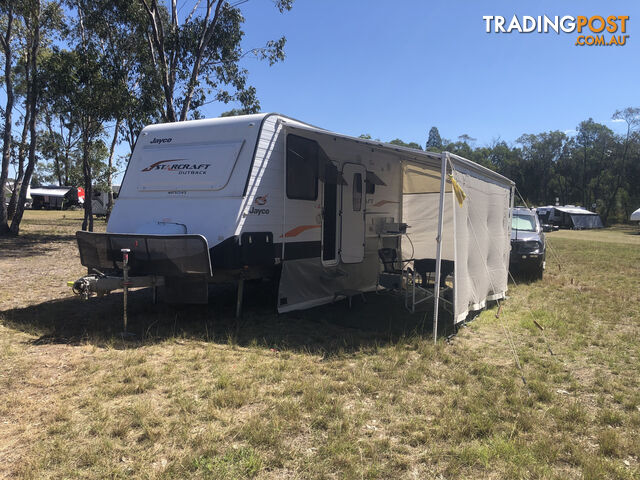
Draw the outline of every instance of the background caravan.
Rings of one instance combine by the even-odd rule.
[[[551,206],[539,207],[535,210],[542,222],[557,226],[561,228],[569,228],[578,230],[587,229],[604,228],[603,222],[597,213],[589,211],[583,207],[570,205],[565,206]]]
[[[332,302],[336,292],[344,290],[375,291],[381,270],[380,251],[385,248],[397,252],[398,259],[446,259],[454,266],[454,318],[460,322],[470,310],[482,308],[487,300],[502,298],[506,292],[509,256],[510,212],[513,183],[500,175],[460,157],[446,153],[438,154],[337,134],[275,113],[151,125],[142,130],[130,161],[106,233],[77,232],[82,264],[89,268],[89,274],[73,284],[77,293],[107,293],[122,286],[123,269],[130,276],[129,285],[150,286],[169,302],[206,303],[208,283],[237,283],[240,304],[244,279],[271,278],[279,282],[276,302],[279,313]],[[123,249],[129,250],[127,268],[123,266]],[[410,225],[406,236],[403,224]]]

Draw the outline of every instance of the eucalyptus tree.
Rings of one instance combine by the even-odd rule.
[[[555,165],[567,152],[567,135],[560,131],[550,131],[537,134],[523,134],[516,141],[522,148],[523,165],[526,182],[523,186],[522,191],[528,199],[537,204],[544,203],[551,195],[549,188],[554,174]]]
[[[573,195],[572,202],[579,202],[586,207],[600,199],[611,182],[612,164],[615,160],[616,140],[614,133],[610,128],[589,118],[578,125],[573,154],[576,159],[576,165],[578,169],[573,173],[580,177],[580,192]]]
[[[12,89],[16,105],[20,104],[21,108],[17,107],[18,111],[22,110],[21,114],[15,124],[17,126],[22,124],[20,137],[11,141],[14,153],[11,162],[14,166],[16,175],[13,181],[11,197],[7,209],[7,220],[11,222],[15,213],[25,171],[25,162],[28,151],[28,140],[30,120],[30,111],[27,100],[27,92],[31,82],[31,72],[29,68],[31,52],[28,42],[31,37],[26,29],[22,16],[26,4],[14,2],[14,10],[16,17],[13,50],[15,62],[11,74]],[[15,148],[17,144],[17,155],[15,155]],[[45,44],[48,37],[45,36]]]
[[[177,0],[170,0],[169,9],[157,0],[137,0],[146,13],[148,48],[157,79],[161,85],[164,98],[162,116],[165,121],[183,121],[188,119],[190,114],[209,101],[225,102],[238,101],[246,111],[258,112],[259,106],[255,88],[248,84],[248,71],[240,65],[245,56],[250,55],[273,64],[284,59],[285,37],[268,41],[264,46],[243,51],[241,44],[244,34],[242,29],[245,20],[238,5],[245,2],[230,3],[224,0],[196,0],[191,10],[184,19],[180,18]],[[276,7],[281,13],[292,9],[293,0],[273,0]]]
[[[606,223],[616,203],[617,196],[621,188],[628,180],[629,158],[634,155],[637,160],[638,156],[638,135],[637,131],[640,124],[640,108],[635,108],[629,107],[622,110],[617,110],[613,115],[611,119],[624,122],[626,127],[626,132],[624,136],[619,139],[615,165],[615,173],[612,187],[605,201],[605,207],[603,213],[603,221]]]
[[[4,78],[6,99],[6,103],[3,114],[4,118],[3,138],[2,159],[0,167],[0,235],[5,234],[9,232],[8,218],[5,200],[5,187],[7,183],[11,157],[12,139],[12,118],[14,102],[13,81],[14,48],[15,40],[14,36],[16,19],[15,18],[15,6],[13,1],[9,0],[4,0],[0,2],[0,11],[2,15],[2,25],[3,31],[0,37],[0,44],[4,58]]]
[[[27,161],[14,215],[11,222],[10,233],[16,235],[18,234],[23,215],[27,192],[37,161],[36,151],[37,143],[37,124],[41,92],[40,87],[39,56],[42,45],[47,43],[51,34],[59,27],[61,16],[60,5],[57,1],[35,0],[24,0],[14,3],[19,11],[21,19],[24,25],[24,38],[26,50],[25,78],[28,79],[25,86],[26,94],[25,106],[27,113],[29,137],[29,142],[27,154]]]
[[[74,3],[81,14],[84,37],[83,42],[91,44],[100,53],[103,75],[109,79],[109,84],[102,86],[111,89],[101,93],[110,98],[110,105],[106,113],[114,123],[109,149],[106,188],[109,194],[108,211],[113,207],[112,176],[115,170],[114,165],[115,148],[122,137],[128,144],[131,152],[140,130],[147,124],[160,119],[159,113],[162,108],[162,92],[151,59],[146,36],[147,28],[145,11],[139,3],[126,0],[75,0]]]
[[[54,49],[43,67],[46,72],[45,92],[51,103],[51,108],[70,129],[76,129],[76,141],[82,174],[82,181],[85,190],[84,215],[82,230],[93,230],[93,216],[91,201],[93,192],[94,172],[102,159],[95,157],[96,145],[102,143],[105,122],[112,118],[114,105],[111,101],[110,93],[114,90],[114,79],[105,73],[105,66],[102,62],[103,57],[90,42],[77,44],[74,50]]]

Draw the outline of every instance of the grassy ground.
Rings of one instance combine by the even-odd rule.
[[[83,274],[71,236],[81,217],[73,213],[27,212],[22,239],[0,241],[0,476],[26,478],[582,478],[639,478],[640,449],[640,250],[633,230],[618,229],[599,232],[556,232],[548,237],[563,264],[561,270],[549,260],[544,281],[531,283],[517,278],[497,320],[495,308],[483,313],[449,343],[442,340],[435,346],[422,328],[422,315],[409,316],[388,297],[369,295],[364,306],[356,299],[352,311],[340,304],[277,316],[254,285],[252,304],[239,324],[232,319],[233,292],[221,291],[209,307],[151,306],[145,290],[133,294],[130,322],[136,339],[124,342],[120,339],[121,295],[85,302],[72,298],[64,283]],[[509,331],[523,371],[517,369],[505,332]],[[544,337],[532,321],[545,326]]]

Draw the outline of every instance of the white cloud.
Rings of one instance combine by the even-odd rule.
[[[574,129],[567,129],[569,130],[564,130],[563,133],[570,136],[573,135],[574,135],[578,132]]]
[[[617,118],[619,119],[614,119],[610,120],[610,122],[615,123],[625,122],[625,120],[621,118]]]

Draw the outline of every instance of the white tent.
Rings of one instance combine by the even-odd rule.
[[[640,208],[639,208],[631,214],[630,219],[632,221],[640,221]]]

